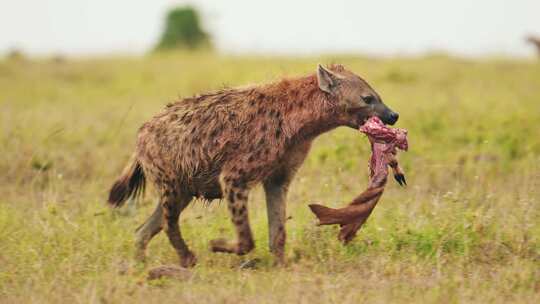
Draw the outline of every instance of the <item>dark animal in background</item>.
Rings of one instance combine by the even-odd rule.
[[[262,182],[266,196],[269,229],[270,249],[280,263],[284,261],[286,206],[285,202],[288,186],[305,158],[315,137],[339,126],[347,126],[356,129],[372,116],[379,116],[386,124],[394,124],[398,119],[398,114],[389,109],[382,101],[380,97],[363,79],[338,64],[327,68],[319,65],[315,74],[293,79],[284,79],[275,83],[238,89],[229,89],[185,99],[170,104],[161,112],[140,128],[133,160],[110,190],[108,203],[117,207],[141,193],[147,179],[155,186],[161,198],[153,214],[137,231],[136,246],[138,259],[144,259],[147,245],[151,238],[163,229],[179,256],[181,266],[188,267],[195,265],[196,257],[190,250],[182,237],[179,225],[179,215],[194,198],[209,200],[226,198],[236,231],[237,241],[218,239],[211,242],[211,250],[244,255],[255,247],[249,223],[247,203],[249,190]]]
[[[526,39],[527,42],[530,43],[535,46],[538,54],[540,57],[540,38],[538,37],[532,36],[528,36]]]

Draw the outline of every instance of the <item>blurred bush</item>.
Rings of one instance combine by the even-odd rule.
[[[185,49],[212,48],[208,34],[202,30],[198,13],[193,7],[179,7],[169,11],[166,20],[165,28],[159,43],[156,47],[156,50],[165,50],[182,48]]]

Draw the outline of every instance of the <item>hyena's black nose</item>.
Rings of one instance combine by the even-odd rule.
[[[393,125],[397,122],[399,118],[399,114],[395,112],[391,111],[388,116],[388,120],[387,123],[391,125]]]

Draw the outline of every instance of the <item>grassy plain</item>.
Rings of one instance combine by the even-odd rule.
[[[419,58],[374,58],[347,56],[330,56],[318,58],[244,57],[178,53],[154,55],[140,58],[119,57],[83,59],[0,60],[0,303],[48,302],[53,303],[144,303],[165,302],[188,303],[348,303],[429,302],[540,303],[540,63],[507,59],[468,60],[436,55]],[[155,198],[149,190],[140,209],[131,215],[111,212],[105,205],[107,190],[126,163],[133,150],[136,131],[140,125],[173,99],[227,86],[245,85],[313,72],[317,63],[340,62],[365,77],[401,117],[398,126],[409,129],[411,151],[400,154],[409,185],[405,190],[391,183],[373,214],[352,244],[344,247],[336,239],[337,227],[316,227],[306,204],[321,201],[333,206],[340,206],[365,189],[367,178],[368,141],[356,131],[340,128],[320,137],[293,184],[289,196],[287,268],[274,268],[268,248],[265,206],[260,187],[250,197],[250,215],[256,239],[257,250],[245,257],[212,254],[207,249],[209,239],[234,235],[224,203],[192,204],[181,218],[185,238],[200,259],[191,280],[183,282],[165,280],[149,283],[145,280],[147,268],[178,261],[164,234],[158,235],[150,245],[148,266],[132,263],[134,229],[151,213]],[[240,262],[256,257],[262,259],[256,270],[237,270]]]

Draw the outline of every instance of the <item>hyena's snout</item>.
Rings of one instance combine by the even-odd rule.
[[[388,110],[383,116],[385,117],[380,119],[385,123],[390,125],[394,125],[398,120],[399,118],[399,114],[389,109]]]
[[[382,121],[384,123],[389,125],[393,125],[397,122],[399,118],[399,113],[395,112],[385,105],[381,103],[375,107],[376,116],[378,116]]]

